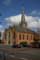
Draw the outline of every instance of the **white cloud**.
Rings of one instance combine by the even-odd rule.
[[[38,28],[40,26],[38,26],[40,23],[39,24],[40,19],[39,21],[40,18],[38,17],[26,16],[26,20],[28,23],[28,27],[31,28]]]
[[[34,10],[31,12],[31,15],[40,15],[40,11]]]
[[[0,26],[0,32],[3,32],[4,30],[3,26],[1,24]]]
[[[12,0],[4,0],[3,3],[3,4],[7,6],[10,5],[11,1]]]
[[[0,25],[0,28],[2,28],[2,25]]]
[[[30,13],[32,14],[36,14],[37,12],[38,11],[34,10]]]
[[[25,20],[26,20],[28,24],[28,28],[38,28],[39,27],[40,29],[39,24],[40,26],[40,18],[38,17],[26,16],[25,14]],[[15,24],[16,22],[18,24],[21,20],[21,14],[16,16],[11,16],[7,18],[5,18],[5,19],[7,23],[7,25],[11,25],[11,26]]]
[[[0,39],[2,39],[4,30],[2,25],[0,25],[0,29],[1,35]]]
[[[5,18],[5,19],[7,23],[7,25],[13,25],[20,22],[21,18],[21,15],[16,15],[18,16],[11,16],[7,18]]]
[[[29,26],[29,27],[33,27],[37,28],[37,23],[38,22],[34,21],[30,23]]]

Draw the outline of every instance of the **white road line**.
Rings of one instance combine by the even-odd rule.
[[[15,58],[15,55],[9,55],[10,57]],[[29,59],[22,58],[18,58],[23,60],[27,60]]]
[[[29,60],[24,58],[23,58],[19,58],[23,60]]]
[[[22,59],[24,60],[24,58],[19,58]]]
[[[10,57],[15,58],[15,55],[9,55]],[[18,58],[23,60],[27,60],[29,59],[23,58]]]
[[[13,58],[16,56],[12,55],[8,55]]]

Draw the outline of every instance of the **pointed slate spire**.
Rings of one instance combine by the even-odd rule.
[[[22,10],[21,15],[22,13],[21,19],[21,23],[24,23],[25,21],[25,16],[24,7],[22,7]]]
[[[24,7],[22,7],[21,18],[21,25],[20,23],[21,27],[26,28],[27,24],[27,22],[25,20],[25,14]]]

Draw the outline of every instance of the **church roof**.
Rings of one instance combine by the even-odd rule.
[[[15,30],[18,32],[29,32],[33,33],[35,32],[30,29],[21,27],[20,25],[17,26],[15,26]]]

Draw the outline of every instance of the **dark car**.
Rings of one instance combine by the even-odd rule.
[[[16,45],[12,45],[13,48],[16,48]]]
[[[16,45],[16,48],[21,48],[21,45]]]
[[[11,47],[16,48],[21,48],[21,45],[14,45]]]

